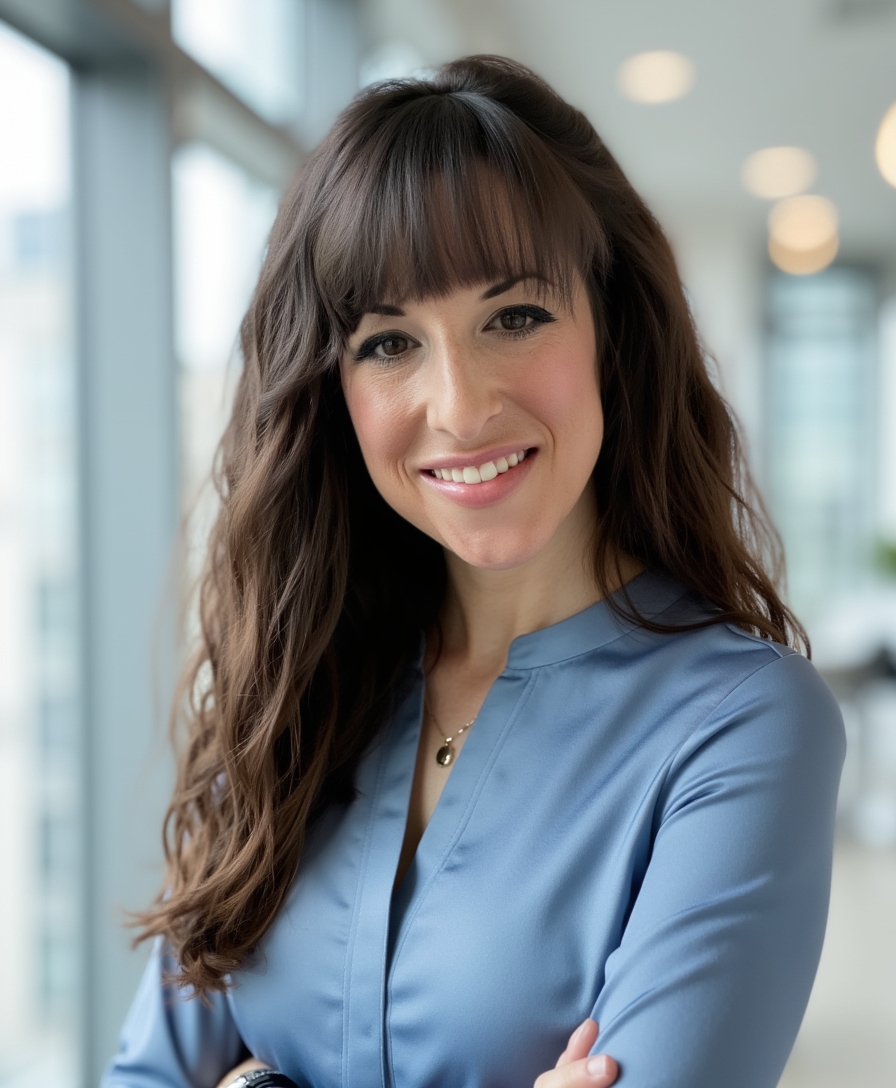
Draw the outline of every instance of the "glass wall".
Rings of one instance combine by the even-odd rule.
[[[0,873],[0,930],[4,935],[4,983],[0,991],[0,1082],[5,1088],[38,1084],[54,1088],[76,1083],[77,1061],[79,813],[78,786],[75,404],[70,258],[69,77],[65,64],[0,24],[0,455]]]
[[[773,514],[782,534],[788,556],[790,596],[799,614],[809,622],[820,617],[833,596],[866,588],[874,571],[878,471],[877,460],[877,286],[870,272],[846,267],[836,267],[810,276],[774,275],[769,286],[769,329],[766,426],[768,490]]]
[[[765,430],[768,497],[787,550],[790,598],[808,627],[816,661],[839,699],[847,728],[848,748],[838,811],[841,833],[835,856],[830,916],[824,952],[810,1005],[780,1088],[823,1088],[843,1084],[874,1088],[892,1083],[896,1054],[888,1024],[892,1017],[892,972],[896,948],[892,919],[896,881],[896,665],[896,566],[893,562],[893,429],[896,364],[893,336],[893,303],[880,306],[880,284],[872,271],[843,264],[809,276],[774,275],[769,282]]]
[[[177,665],[177,512],[190,513],[187,575],[195,573],[215,504],[208,477],[241,366],[237,333],[254,285],[280,194],[315,139],[357,89],[358,21],[355,0],[108,0],[59,0],[51,6],[0,0],[0,874],[0,923],[8,940],[0,1008],[0,1087],[84,1088],[96,1083],[110,1055],[148,950],[131,951],[124,911],[145,907],[161,881],[160,832],[172,782],[165,726]]]
[[[189,523],[188,577],[195,574],[216,504],[210,478],[213,456],[229,414],[235,382],[240,370],[239,327],[257,278],[267,238],[276,211],[279,192],[252,177],[206,144],[192,143],[179,148],[173,162],[176,345],[181,420],[182,510]]]

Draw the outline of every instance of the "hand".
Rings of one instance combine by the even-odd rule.
[[[534,1088],[607,1088],[615,1082],[618,1076],[618,1066],[614,1059],[607,1055],[588,1056],[591,1048],[597,1039],[599,1031],[598,1024],[589,1017],[571,1035],[566,1048],[560,1056],[553,1070],[543,1073],[536,1079]]]
[[[220,1081],[217,1088],[225,1088],[240,1075],[254,1070],[271,1068],[268,1065],[256,1059],[252,1058],[231,1069]]]

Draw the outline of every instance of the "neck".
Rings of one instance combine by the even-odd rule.
[[[596,577],[592,542],[597,513],[587,495],[576,507],[546,547],[522,565],[506,570],[488,570],[471,566],[447,551],[448,587],[441,614],[442,642],[440,660],[450,660],[470,673],[494,677],[504,669],[510,644],[516,637],[557,623],[601,600],[603,593]],[[640,572],[644,565],[624,555],[619,560],[620,575],[607,586],[610,593]],[[611,561],[607,568],[612,573],[616,565]]]

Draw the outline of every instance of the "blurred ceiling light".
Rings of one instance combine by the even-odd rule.
[[[807,275],[820,271],[828,266],[836,257],[839,247],[839,240],[836,234],[821,245],[812,249],[795,250],[787,248],[776,241],[774,237],[769,238],[768,249],[769,255],[776,266],[785,272],[795,275]]]
[[[812,185],[816,176],[816,164],[813,156],[807,151],[798,147],[783,146],[763,149],[750,154],[744,162],[741,173],[742,184],[752,195],[765,199],[776,200],[802,193]]]
[[[770,237],[778,245],[790,251],[807,252],[821,248],[837,235],[838,221],[837,209],[829,199],[818,195],[802,195],[780,200],[771,208],[768,219]]]
[[[672,51],[652,51],[634,55],[622,63],[617,72],[617,86],[623,96],[633,101],[646,104],[656,104],[668,102],[685,96],[693,87],[696,77],[695,64],[686,56]]]
[[[837,208],[829,199],[818,195],[799,195],[780,200],[771,209],[768,217],[769,233],[768,252],[773,262],[783,271],[796,275],[805,275],[820,271],[833,261],[839,249]]]
[[[896,186],[896,102],[887,111],[880,125],[877,135],[875,147],[875,155],[878,167],[882,175],[889,184]]]

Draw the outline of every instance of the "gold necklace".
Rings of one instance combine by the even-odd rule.
[[[446,736],[425,700],[424,709],[431,719],[434,726],[446,742],[438,751],[435,757],[436,761],[440,766],[447,767],[454,761],[456,753],[451,741],[458,738],[474,724],[476,717],[460,728],[454,736]]]

